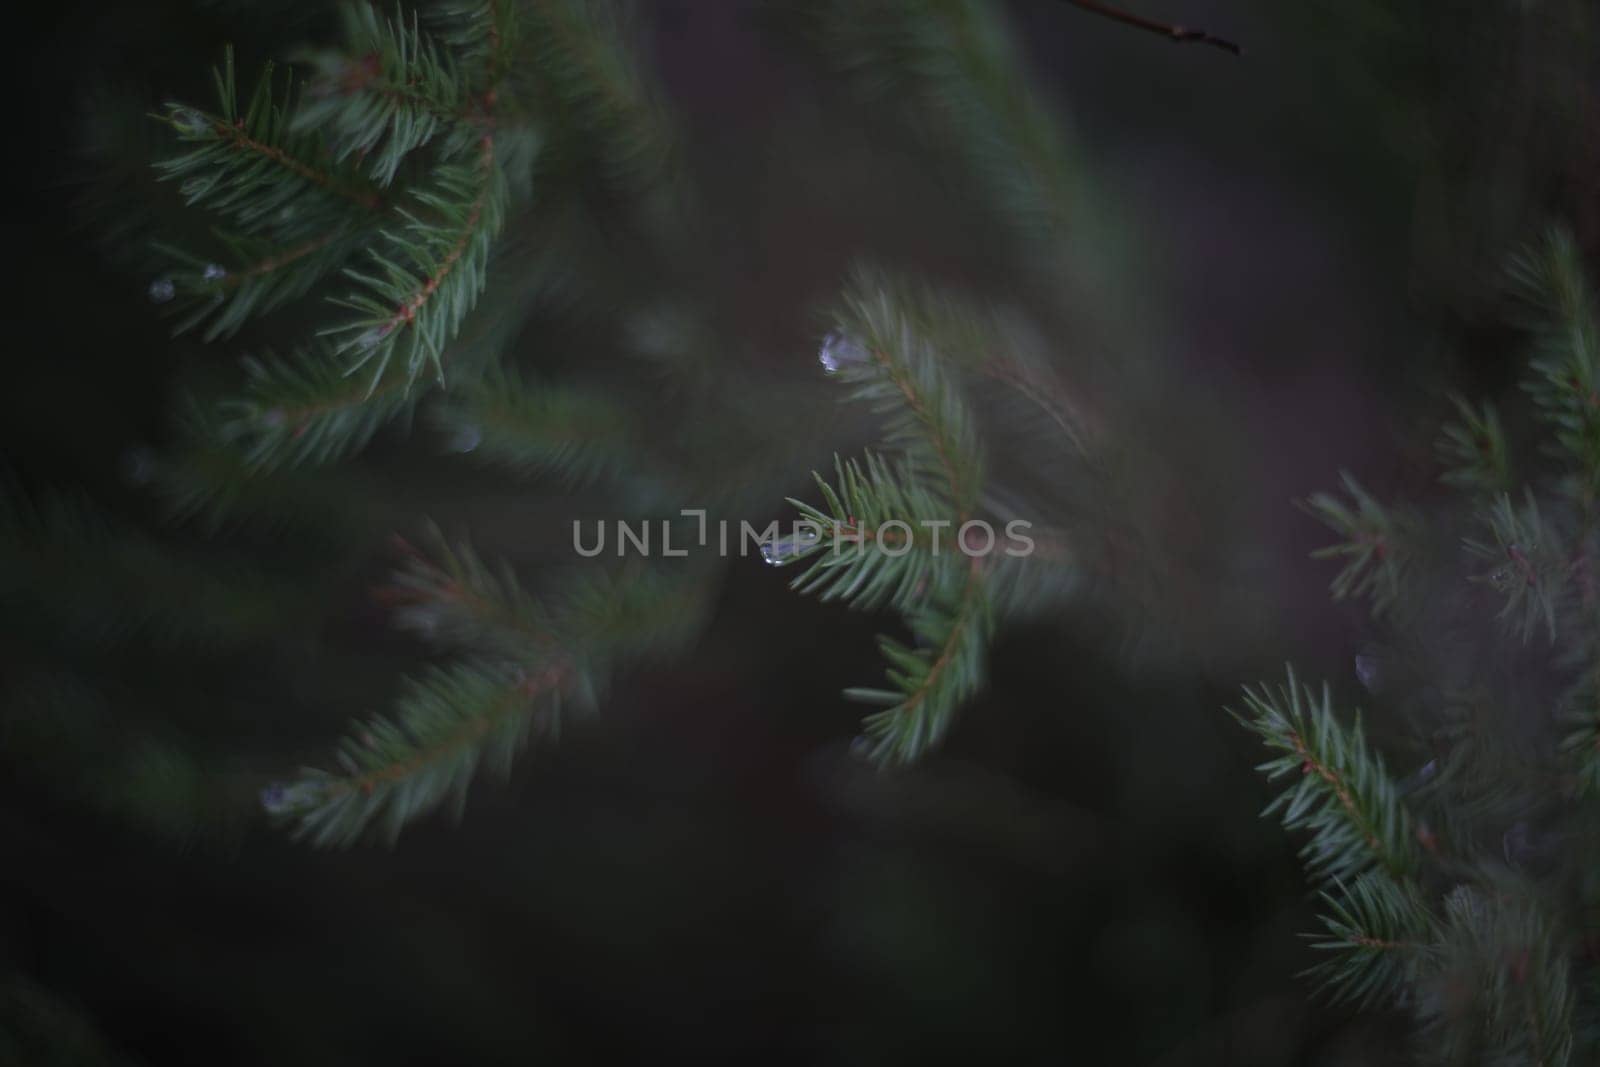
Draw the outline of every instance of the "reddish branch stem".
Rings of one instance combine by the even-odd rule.
[[[345,780],[338,787],[341,792],[357,791],[370,795],[376,786],[401,781],[439,758],[444,752],[477,742],[505,717],[523,711],[541,693],[560,688],[568,680],[569,672],[566,664],[556,664],[537,675],[524,679],[508,690],[488,713],[470,720],[443,740],[419,752],[409,759],[389,764]]]
[[[236,287],[248,279],[270,273],[312,254],[331,244],[342,235],[340,231],[334,230],[324,235],[265,258],[229,276],[223,283],[227,287]]]
[[[981,570],[981,563],[977,557],[973,557],[962,591],[958,611],[957,620],[943,643],[938,655],[929,666],[928,672],[920,686],[906,698],[899,709],[901,715],[909,714],[925,700],[953,659],[965,630],[971,622],[972,605],[971,600],[977,593]]]
[[[900,390],[913,414],[929,431],[928,436],[944,471],[950,490],[952,501],[960,507],[962,486],[953,461],[947,450],[946,443],[924,401],[901,368],[883,350],[873,350],[873,357],[884,369],[891,382]],[[960,518],[964,522],[968,517],[966,509],[962,507]]]
[[[252,138],[242,130],[243,119],[232,127],[221,120],[213,123],[214,129],[238,148],[260,154],[288,170],[328,190],[353,201],[370,210],[378,210],[382,205],[382,198],[371,190],[352,189],[329,174],[298,159],[277,147]]]
[[[1359,808],[1348,786],[1338,774],[1313,756],[1303,738],[1297,733],[1292,735],[1295,752],[1302,758],[1302,772],[1308,774],[1314,773],[1330,786],[1343,809],[1359,827],[1369,848],[1388,864],[1389,858],[1380,840]]]
[[[403,323],[409,325],[415,320],[417,312],[425,305],[456,266],[473,239],[493,182],[493,139],[487,135],[482,138],[481,166],[484,172],[484,182],[461,229],[460,236],[441,262],[439,267],[412,297],[400,305],[394,314],[378,329],[385,336]]]

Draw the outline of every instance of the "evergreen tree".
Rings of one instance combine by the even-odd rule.
[[[1401,1007],[1415,1019],[1415,1050],[1428,1063],[1590,1063],[1600,1052],[1593,945],[1596,915],[1594,791],[1600,775],[1600,441],[1600,308],[1570,233],[1556,229],[1515,258],[1511,271],[1522,325],[1532,340],[1526,391],[1534,412],[1514,442],[1494,406],[1455,398],[1457,421],[1446,424],[1437,447],[1450,497],[1412,506],[1383,504],[1347,474],[1344,495],[1317,493],[1306,507],[1341,539],[1315,555],[1344,561],[1332,587],[1335,598],[1367,599],[1383,636],[1357,658],[1356,674],[1382,710],[1405,721],[1399,780],[1366,737],[1360,718],[1341,715],[1330,690],[1302,686],[1291,671],[1285,685],[1246,689],[1240,718],[1273,753],[1260,770],[1287,785],[1267,810],[1307,837],[1300,854],[1325,906],[1314,946],[1328,956],[1312,973],[1338,996]]]
[[[759,26],[862,123],[873,158],[920,171],[941,223],[905,241],[870,232],[814,294],[806,342],[777,330],[749,330],[745,249],[724,234],[704,145],[688,134],[658,80],[635,10],[606,0],[205,5],[238,45],[214,52],[210,86],[179,91],[148,114],[139,93],[91,97],[84,137],[95,168],[81,204],[107,254],[172,336],[166,360],[136,375],[151,395],[116,485],[22,470],[0,482],[0,564],[17,668],[3,680],[5,771],[64,804],[177,846],[228,850],[258,819],[298,841],[336,848],[379,842],[442,810],[460,818],[484,769],[503,779],[590,723],[627,686],[654,686],[663,664],[695,654],[744,568],[789,580],[783,626],[856,628],[846,610],[870,617],[882,680],[843,691],[866,707],[847,785],[871,804],[941,806],[952,824],[968,798],[1016,784],[985,783],[939,753],[990,718],[1056,715],[1063,677],[1109,669],[1085,649],[1111,648],[1165,685],[1258,655],[1274,627],[1267,571],[1240,535],[1249,507],[1226,460],[1201,461],[1241,406],[1213,410],[1173,356],[1116,175],[1096,171],[1078,134],[1028,77],[1029,46],[1001,6],[980,0],[760,4]],[[1406,504],[1346,476],[1304,508],[1340,539],[1317,555],[1344,563],[1332,585],[1371,609],[1373,638],[1355,661],[1372,706],[1363,719],[1335,687],[1287,683],[1246,689],[1237,717],[1271,752],[1262,770],[1287,786],[1268,810],[1306,841],[1301,854],[1322,912],[1313,977],[1338,997],[1400,1009],[1420,1062],[1585,1063],[1599,1053],[1592,794],[1600,787],[1600,325],[1582,247],[1557,228],[1513,265],[1515,325],[1531,340],[1527,414],[1451,396],[1438,483]],[[1449,219],[1418,228],[1428,308],[1477,308],[1487,291],[1469,269],[1524,224],[1537,189],[1496,187],[1440,197]],[[1025,994],[1020,976],[988,988],[918,944],[911,862],[863,893],[884,899],[850,918],[934,1004],[954,987],[968,1001]],[[0,1050],[113,1061],[72,1000],[18,975],[0,1008],[28,1025],[0,1029]],[[1378,78],[1410,78],[1459,43],[1466,18],[1437,29],[1437,51],[1387,48],[1434,38],[1441,10],[1350,6],[1377,38]],[[1119,6],[1069,0],[1082,22],[1223,67],[1243,50],[1231,39]],[[1035,703],[987,696],[1007,636],[1082,627],[1072,657],[1016,665],[1056,675],[1053,694]],[[1188,763],[1181,734],[1124,726],[1110,792],[1171,798],[1149,787],[1164,770]],[[1440,157],[1408,161],[1433,178],[1470,134],[1407,125],[1435,103],[1396,96],[1398,139]],[[1518,105],[1538,112],[1590,67],[1580,33],[1539,71]],[[1129,856],[1139,830],[1098,821],[1089,883]],[[1107,925],[1108,950],[1158,989],[1146,932]],[[1128,1060],[1185,1055],[1166,1031],[1113,1035]],[[1034,862],[1062,841],[1024,820],[996,832]],[[883,1048],[905,1054],[890,997],[871,1005]],[[1465,250],[1450,223],[1489,201],[1494,213]],[[295,986],[297,960],[262,962],[264,984]],[[1115,915],[1125,889],[1072,902],[1087,914]],[[755,351],[782,333],[782,360]]]
[[[649,253],[670,259],[697,228],[673,128],[622,44],[626,35],[605,5],[485,2],[382,13],[362,3],[341,8],[342,44],[299,51],[303,84],[266,66],[246,93],[230,50],[215,73],[215,102],[173,101],[158,116],[179,147],[155,166],[209,232],[188,239],[156,235],[167,264],[148,288],[180,333],[236,344],[289,305],[316,324],[245,357],[237,386],[209,385],[189,400],[187,442],[168,456],[138,456],[139,471],[186,517],[219,527],[250,511],[252,495],[287,475],[349,459],[390,426],[422,416],[457,453],[555,487],[591,487],[614,515],[681,544],[756,495],[784,446],[753,382],[734,379],[698,326],[707,313],[691,293],[670,309],[687,336],[651,308],[633,324],[631,344],[665,361],[650,388],[604,373],[541,381],[506,352],[530,303],[562,268],[586,286],[583,264],[558,239],[547,187],[565,166],[599,182]],[[1117,510],[1105,462],[1022,312],[864,267],[856,271],[820,344],[819,364],[882,422],[884,451],[836,465],[834,482],[817,476],[825,507],[795,501],[803,523],[760,546],[769,564],[809,563],[796,588],[902,614],[915,646],[881,637],[890,688],[851,688],[845,695],[874,705],[860,749],[881,764],[912,762],[946,736],[961,705],[983,685],[987,644],[997,622],[1062,604],[1083,582],[1083,551]],[[404,546],[402,567],[387,594],[399,625],[455,658],[406,684],[391,715],[361,719],[327,768],[264,788],[262,804],[315,842],[350,844],[375,825],[392,839],[408,821],[448,799],[459,809],[481,763],[505,769],[530,739],[554,737],[564,716],[594,709],[613,671],[691,639],[716,568],[654,560],[608,574],[603,563],[562,576],[554,559],[537,587],[436,532],[422,550]],[[955,122],[955,143],[978,146],[965,164],[1027,247],[1028,263],[1061,263],[1064,219],[1087,205],[1053,121],[1020,83],[1003,24],[982,5],[886,5],[869,25],[827,7],[800,12],[804,33],[871,81],[906,81],[919,124]],[[1058,528],[1038,520],[1053,498],[988,476],[975,401],[999,417],[1044,430],[1046,448],[1020,433],[995,457],[1018,479],[1095,481],[1102,498],[1072,503],[1095,511]],[[725,442],[680,434],[688,421],[729,428],[757,466],[727,478]],[[641,410],[663,384],[686,406],[675,413]]]
[[[177,311],[176,330],[202,329],[206,341],[232,337],[249,321],[300,297],[323,298],[327,321],[283,358],[266,352],[245,362],[244,393],[197,404],[195,443],[226,458],[227,473],[215,483],[182,461],[158,475],[187,511],[226,515],[238,480],[349,457],[384,426],[425,406],[455,450],[571,485],[648,466],[626,435],[631,419],[621,388],[532,382],[502,355],[530,270],[495,256],[504,230],[539,216],[539,148],[547,125],[576,127],[605,180],[627,197],[665,194],[674,180],[671,143],[641,88],[611,85],[617,59],[605,8],[480,3],[381,16],[369,6],[344,7],[342,48],[306,52],[307,85],[278,84],[270,65],[243,100],[231,52],[216,73],[216,106],[169,103],[162,117],[185,150],[159,164],[162,179],[177,182],[187,206],[217,219],[218,260],[180,249],[149,295]],[[333,768],[265,789],[262,803],[318,843],[350,843],[376,823],[392,838],[412,818],[451,797],[458,810],[480,763],[506,768],[529,739],[554,735],[564,714],[593,708],[612,670],[689,636],[709,577],[656,563],[614,574],[579,569],[535,595],[514,575],[437,536],[427,551],[412,550],[389,595],[399,624],[458,657],[408,684],[392,715],[363,721],[340,748]],[[973,321],[929,317],[939,300],[915,302],[884,279],[863,274],[847,296],[846,331],[825,339],[821,360],[888,418],[888,444],[905,458],[842,466],[825,534],[848,526],[857,552],[832,552],[810,579],[869,607],[886,601],[906,612],[921,652],[884,639],[899,696],[854,689],[853,695],[892,706],[868,720],[880,759],[912,760],[945,733],[959,703],[979,686],[990,614],[1037,594],[1037,583],[993,581],[975,554],[955,551],[979,505],[981,454],[957,386],[942,367],[958,344],[980,365],[993,344]],[[670,538],[672,500],[721,502],[693,479],[709,457],[695,443],[649,472],[657,501],[633,512]],[[874,536],[880,523],[940,521],[953,529],[942,555],[917,540],[898,552]],[[750,406],[749,392],[719,380],[686,384],[703,418]],[[769,562],[789,562],[800,554],[776,536],[761,547]],[[585,47],[548,50],[560,33],[584,35]],[[861,375],[862,344],[872,345],[875,380]],[[488,292],[491,272],[505,279],[500,301]],[[458,341],[470,323],[486,341]],[[646,229],[669,248],[674,234]]]

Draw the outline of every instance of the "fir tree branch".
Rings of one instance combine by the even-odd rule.
[[[765,554],[769,562],[781,565],[812,559],[811,565],[790,583],[800,593],[817,593],[824,602],[840,598],[854,608],[869,610],[885,605],[907,612],[919,604],[931,586],[946,586],[959,563],[965,561],[954,542],[960,525],[953,522],[945,502],[918,482],[904,464],[897,465],[870,451],[861,462],[836,460],[837,490],[814,473],[828,510],[789,498],[809,528],[794,536],[800,539],[776,542]]]
[[[307,838],[318,846],[350,846],[373,824],[381,821],[384,835],[392,842],[408,821],[451,798],[458,817],[480,762],[491,759],[504,775],[533,732],[548,736],[558,733],[562,694],[570,681],[570,667],[557,659],[530,672],[524,668],[464,663],[432,671],[409,683],[398,704],[395,718],[372,718],[341,744],[338,754],[339,774],[307,769],[298,783],[269,787],[262,800],[270,813],[294,820],[296,838]]]
[[[451,448],[525,476],[541,473],[556,474],[568,485],[581,485],[620,469],[630,452],[629,414],[605,396],[591,390],[529,384],[513,370],[501,368],[462,388],[453,389],[431,413],[432,424],[446,435]]]
[[[1363,489],[1353,476],[1345,472],[1341,477],[1356,506],[1352,508],[1330,493],[1316,493],[1301,507],[1347,540],[1312,552],[1313,559],[1347,558],[1345,565],[1333,582],[1331,587],[1335,600],[1342,600],[1350,596],[1371,598],[1374,615],[1382,615],[1400,598],[1412,548],[1412,522],[1409,516],[1387,509]]]
[[[436,526],[429,524],[426,539],[431,551],[423,552],[397,536],[396,544],[403,556],[401,567],[380,594],[380,599],[394,610],[394,624],[444,648],[494,650],[513,658],[529,649],[549,649],[557,645],[553,622],[545,608],[525,593],[511,570],[503,564],[497,573],[486,565],[466,543],[451,545]]]
[[[1491,494],[1505,493],[1511,486],[1510,462],[1507,442],[1496,409],[1488,402],[1476,409],[1461,396],[1452,394],[1452,400],[1462,421],[1446,424],[1437,447],[1438,454],[1447,468],[1440,480],[1446,484],[1476,492]]]
[[[353,171],[340,166],[326,151],[316,133],[293,128],[295,101],[292,81],[286,82],[281,98],[273,99],[273,66],[267,64],[244,111],[239,108],[232,47],[225,49],[223,66],[214,73],[221,113],[213,115],[182,103],[169,103],[164,119],[183,143],[196,145],[191,151],[156,165],[164,180],[179,180],[187,203],[225,212],[252,233],[278,225],[283,211],[292,207],[320,218],[329,215],[329,206],[301,203],[308,194],[336,197],[371,212],[382,208],[382,195]]]
[[[1326,931],[1314,940],[1313,948],[1333,955],[1309,970],[1306,975],[1333,989],[1337,1000],[1355,1000],[1363,1006],[1402,999],[1411,984],[1419,977],[1428,961],[1434,936],[1433,919],[1411,882],[1397,880],[1384,871],[1367,871],[1347,887],[1341,884],[1319,893],[1328,911],[1320,917]]]
[[[244,395],[221,404],[220,439],[239,449],[251,469],[266,470],[309,463],[328,463],[361,450],[384,425],[408,412],[416,400],[405,375],[394,373],[370,389],[352,381],[320,345],[307,350],[297,350],[281,360],[270,353],[244,360],[247,377]]]
[[[361,188],[352,181],[324,167],[294,156],[285,149],[246,134],[236,119],[232,124],[207,117],[216,136],[246,157],[254,155],[269,161],[291,174],[369,210],[379,210],[383,203],[380,193]]]
[[[1554,229],[1513,259],[1510,271],[1514,287],[1527,310],[1525,325],[1535,341],[1531,364],[1533,374],[1525,386],[1554,436],[1557,451],[1571,467],[1571,494],[1593,505],[1600,492],[1600,315],[1576,242],[1566,230]]]
[[[884,636],[879,639],[880,650],[890,665],[886,676],[894,688],[886,690],[863,688],[845,690],[846,698],[869,704],[889,705],[864,719],[864,754],[881,765],[914,763],[945,737],[961,705],[983,685],[990,620],[985,600],[982,562],[975,557],[967,561],[966,576],[953,602],[931,597],[928,605],[913,612],[908,619],[913,634],[925,647],[915,650]]]
[[[441,37],[473,68],[481,71],[480,93],[490,98],[490,105],[514,60],[521,37],[522,9],[525,5],[515,0],[440,0],[428,13],[432,22],[439,27]]]
[[[257,464],[248,453],[248,436],[237,423],[235,408],[189,394],[181,400],[178,445],[160,455],[139,449],[138,472],[130,472],[129,480],[162,500],[170,520],[180,522],[196,521],[208,535],[248,521],[269,530],[290,527],[325,537],[360,507],[353,484],[328,471],[289,470],[289,464]]]
[[[1263,814],[1281,811],[1285,828],[1310,830],[1311,838],[1300,853],[1311,873],[1323,881],[1351,881],[1374,864],[1394,877],[1406,877],[1417,867],[1416,843],[1410,816],[1384,766],[1382,758],[1367,748],[1358,717],[1348,728],[1335,718],[1327,686],[1320,695],[1298,684],[1291,667],[1286,686],[1243,690],[1247,714],[1229,712],[1279,755],[1258,767],[1270,781],[1298,773],[1298,780],[1271,802]]]
[[[594,708],[612,670],[681,646],[702,622],[709,597],[691,576],[650,571],[613,575],[575,575],[567,587],[539,600],[529,595],[507,566],[494,573],[465,544],[450,546],[434,527],[432,556],[399,542],[406,560],[380,598],[396,608],[395,624],[463,657],[406,685],[393,716],[373,719],[356,727],[337,752],[338,773],[307,769],[295,783],[271,787],[262,799],[270,813],[295,823],[297,835],[320,845],[350,845],[377,823],[391,841],[409,821],[452,797],[458,814],[479,765],[489,759],[504,773],[532,735],[555,737],[566,707]]]
[[[1487,533],[1461,538],[1445,521],[1426,527],[1416,515],[1385,509],[1346,475],[1352,505],[1320,493],[1307,507],[1345,540],[1316,554],[1346,558],[1333,593],[1371,596],[1377,612],[1404,603],[1400,641],[1434,676],[1375,677],[1358,667],[1363,682],[1405,714],[1443,704],[1446,721],[1424,736],[1449,749],[1426,762],[1408,790],[1444,828],[1449,854],[1425,823],[1413,823],[1379,757],[1367,749],[1358,720],[1347,728],[1334,721],[1326,686],[1320,701],[1309,690],[1245,691],[1250,717],[1240,717],[1276,754],[1263,768],[1271,779],[1301,773],[1267,808],[1312,835],[1300,854],[1325,887],[1324,934],[1316,947],[1333,955],[1312,972],[1345,996],[1398,1001],[1414,1010],[1427,1054],[1439,1061],[1565,1065],[1600,1048],[1592,1009],[1576,993],[1592,992],[1595,886],[1581,865],[1552,878],[1556,852],[1592,852],[1593,813],[1569,803],[1600,791],[1600,622],[1593,573],[1600,484],[1600,324],[1576,243],[1557,230],[1518,256],[1512,268],[1535,341],[1529,392],[1559,478],[1555,493],[1540,497],[1530,484],[1513,503],[1508,442],[1496,411],[1454,398],[1459,417],[1438,444],[1446,483],[1464,490],[1468,513]],[[1505,596],[1500,618],[1526,642],[1541,625],[1549,632],[1552,653],[1488,659],[1503,642],[1479,638],[1459,572],[1443,566],[1403,583],[1408,557],[1448,533],[1491,569],[1471,577]],[[1418,844],[1442,863],[1436,872],[1454,883],[1437,918],[1417,897]],[[1551,730],[1549,694],[1569,728],[1563,740]]]
[[[362,314],[325,332],[342,337],[337,346],[339,353],[353,355],[350,373],[373,363],[372,388],[382,379],[397,354],[403,361],[408,377],[413,381],[429,364],[442,380],[442,355],[484,288],[490,251],[503,221],[506,192],[504,177],[496,161],[493,138],[483,136],[475,164],[441,164],[430,183],[412,193],[418,207],[432,217],[406,212],[406,224],[397,232],[384,234],[385,243],[371,255],[377,274],[347,269],[346,274],[362,286],[354,293],[334,302]]]
[[[373,5],[350,3],[341,8],[347,41],[344,51],[315,50],[301,56],[315,71],[308,99],[294,119],[296,129],[329,131],[336,159],[359,157],[379,186],[393,183],[402,161],[413,151],[437,139],[443,158],[464,151],[483,136],[487,116],[467,91],[468,78],[458,68],[453,56],[422,32],[415,13],[409,24],[398,8],[392,20],[381,17]]]
[[[837,318],[838,331],[824,347],[824,360],[833,364],[830,370],[849,389],[848,398],[869,404],[875,412],[886,416],[885,442],[904,452],[911,474],[942,490],[955,517],[963,522],[972,515],[981,489],[982,453],[969,412],[953,382],[941,366],[931,341],[921,334],[911,316],[901,307],[890,284],[867,270],[858,270],[847,287],[843,308]]]
[[[537,0],[521,6],[522,36],[532,49],[524,61],[552,108],[570,126],[578,150],[596,156],[608,180],[620,189],[639,193],[672,175],[678,152],[678,137],[660,100],[640,75],[638,59],[631,54],[618,5],[590,0]]]
[[[993,554],[999,537],[988,527],[987,546],[966,542],[983,490],[983,455],[971,414],[944,363],[945,349],[984,347],[971,317],[934,310],[900,286],[858,270],[819,356],[825,370],[849,388],[849,399],[865,401],[886,418],[885,440],[901,454],[892,461],[869,451],[861,462],[835,459],[836,485],[813,474],[824,501],[820,507],[790,498],[802,518],[795,533],[762,546],[769,563],[810,562],[791,587],[864,610],[887,604],[904,614],[919,647],[914,650],[884,636],[878,644],[889,665],[890,688],[847,689],[846,697],[884,707],[866,719],[860,748],[880,765],[911,763],[944,738],[959,707],[983,685],[988,641],[997,611],[1023,611],[1074,587],[1070,554],[1055,550],[1058,575],[1030,582],[1022,573],[1023,560]]]
[[[933,5],[910,0],[886,0],[872,5],[866,18],[859,3],[836,1],[804,5],[804,15],[825,59],[851,76],[864,95],[889,102],[927,142],[943,149],[954,146],[967,170],[990,197],[996,212],[1028,246],[1051,251],[1064,226],[1082,211],[1081,178],[1058,121],[1027,87],[1025,60],[1018,53],[1000,8],[980,0],[961,0]]]
[[[202,338],[208,342],[235,335],[252,318],[270,312],[308,293],[316,284],[343,264],[357,245],[348,228],[335,224],[322,234],[287,245],[240,236],[220,235],[232,253],[233,268],[176,249],[162,248],[181,266],[163,279],[181,299],[177,306],[182,310],[173,331],[180,334],[205,323]]]
[[[1600,797],[1600,650],[1593,652],[1589,669],[1574,686],[1567,700],[1565,718],[1572,728],[1560,746],[1572,765],[1576,775],[1577,795],[1581,797]]]
[[[1424,1019],[1445,1056],[1488,1056],[1490,1061],[1562,1067],[1572,1062],[1574,999],[1568,959],[1557,949],[1549,920],[1529,895],[1488,892],[1463,884],[1446,896],[1438,948],[1442,981],[1460,992],[1456,997],[1422,1003]]]
[[[1524,507],[1520,511],[1511,504],[1509,495],[1501,494],[1486,519],[1495,543],[1468,538],[1464,545],[1475,555],[1496,564],[1492,570],[1476,578],[1507,597],[1500,615],[1502,619],[1515,620],[1525,643],[1541,620],[1545,623],[1552,644],[1557,636],[1556,612],[1569,571],[1567,558],[1554,531],[1543,522],[1537,502],[1531,490],[1526,490]]]
[[[472,202],[455,243],[450,246],[433,272],[427,275],[422,285],[396,312],[386,325],[386,329],[393,329],[402,322],[410,324],[415,322],[418,312],[437,292],[460,262],[468,247],[483,216],[490,193],[490,181],[486,178],[479,192]],[[482,140],[483,153],[479,166],[484,175],[492,174],[494,165],[492,140],[486,137]]]
[[[1007,386],[1032,403],[1050,420],[1079,456],[1088,456],[1088,449],[1072,405],[1065,397],[1057,383],[1019,361],[997,356],[979,361],[978,366],[981,373]]]

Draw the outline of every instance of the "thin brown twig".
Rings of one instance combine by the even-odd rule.
[[[1243,48],[1235,42],[1209,34],[1205,31],[1167,23],[1145,17],[1093,0],[1066,0],[1071,4],[1082,9],[1120,23],[1164,36],[1176,43],[1204,43],[1238,56],[1243,56]]]

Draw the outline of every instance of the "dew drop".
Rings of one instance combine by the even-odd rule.
[[[1485,578],[1488,584],[1498,592],[1505,593],[1510,592],[1516,583],[1516,571],[1509,565],[1503,565],[1491,571]]]
[[[173,299],[176,291],[174,283],[170,278],[163,277],[155,279],[151,282],[147,291],[148,297],[152,303],[160,304],[165,303]]]
[[[469,424],[463,426],[454,433],[449,442],[448,446],[450,450],[459,453],[469,453],[473,451],[481,444],[483,435],[481,429],[475,425]]]
[[[192,108],[181,108],[173,113],[173,120],[184,131],[193,134],[201,133],[210,125],[204,115]]]
[[[120,460],[120,467],[123,478],[130,485],[137,487],[147,486],[154,478],[157,467],[156,455],[149,447],[137,446],[124,452]]]
[[[826,335],[819,350],[819,361],[826,373],[832,374],[837,372],[841,367],[863,363],[868,359],[868,352],[857,340],[845,334],[835,331]]]
[[[813,527],[801,526],[791,536],[775,538],[762,543],[761,552],[763,560],[770,565],[781,565],[790,561],[803,554],[819,541],[819,534]]]
[[[280,814],[288,808],[289,790],[284,784],[275,782],[263,788],[260,793],[260,800],[262,808],[269,814]]]
[[[1437,776],[1439,768],[1438,759],[1431,759],[1400,783],[1400,791],[1404,794],[1408,794],[1424,787]]]
[[[1364,650],[1355,657],[1355,671],[1359,681],[1370,692],[1376,694],[1382,689],[1384,682],[1383,660],[1381,654],[1372,650]]]
[[[259,796],[262,809],[270,815],[283,815],[315,805],[324,794],[324,787],[321,783],[304,781],[286,785],[280,782],[271,783],[262,789]]]
[[[429,607],[419,607],[405,612],[401,617],[404,627],[409,629],[425,640],[433,638],[439,628],[439,618],[436,610]]]
[[[202,274],[203,281],[219,281],[227,277],[227,272],[220,264],[212,263],[206,266]]]

